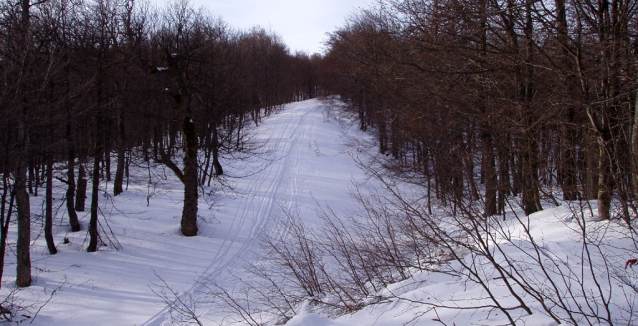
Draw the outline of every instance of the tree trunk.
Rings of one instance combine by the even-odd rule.
[[[117,161],[116,171],[115,175],[114,184],[114,196],[120,195],[123,191],[123,185],[125,165],[125,149],[123,145],[118,144]]]
[[[40,165],[38,161],[34,162],[34,177],[35,175],[34,184],[34,196],[38,196],[38,189],[41,183],[41,180],[44,179],[44,174],[45,172],[43,168],[42,171],[42,176],[40,173]]]
[[[34,158],[32,158],[27,161],[29,161],[28,168],[28,193],[30,194],[34,194],[33,185],[35,177],[34,164]],[[37,196],[37,193],[34,195]]]
[[[521,193],[522,183],[522,175],[521,162],[520,164],[521,159],[521,155],[518,151],[510,155],[510,164],[509,164],[512,176],[512,182],[511,191],[513,196],[517,196]]]
[[[612,125],[609,115],[609,107],[603,106],[599,111],[595,111],[591,106],[587,106],[587,113],[589,120],[597,133],[598,153],[598,169],[597,198],[599,218],[602,220],[606,220],[610,219],[611,200],[613,189],[613,170],[612,163],[613,157],[609,151],[608,146],[611,146],[613,142]]]
[[[31,285],[31,271],[30,248],[30,222],[30,201],[26,186],[27,178],[26,173],[26,169],[21,163],[16,172],[14,188],[16,198],[18,218],[18,236],[16,248],[17,266],[16,283],[18,287],[27,287]]]
[[[125,167],[126,185],[125,190],[128,190],[129,183],[130,177],[129,169],[131,161],[131,153],[128,151],[127,150],[125,157]]]
[[[105,178],[108,183],[112,180],[111,175],[111,147],[109,143],[109,140],[105,140],[105,149],[103,155],[104,165],[103,163],[104,168]]]
[[[633,166],[634,168],[632,175],[633,179],[633,192],[634,194],[638,193],[638,91],[634,95],[634,113],[632,128],[632,136],[631,141]]]
[[[566,120],[563,124],[563,132],[561,144],[559,169],[559,180],[563,193],[563,200],[578,200],[577,178],[576,149],[575,145],[576,141],[576,130],[571,126],[575,124],[575,111],[573,107],[569,107],[566,112]],[[569,46],[568,25],[567,21],[565,0],[555,0],[556,19],[557,29],[557,38],[558,42],[561,47],[561,60],[563,68],[568,72],[573,71],[573,65],[570,59]],[[567,73],[561,82],[567,87],[571,87],[574,77]]]
[[[585,190],[586,200],[590,200],[597,199],[598,193],[598,182],[599,178],[598,169],[598,162],[599,150],[595,144],[593,140],[594,136],[589,133],[587,145],[586,156],[586,181]]]
[[[99,236],[98,229],[99,192],[100,174],[100,161],[103,157],[107,157],[111,154],[106,150],[105,137],[103,129],[104,119],[102,106],[104,102],[103,97],[103,80],[104,72],[101,65],[100,59],[98,60],[96,88],[97,94],[96,99],[95,118],[94,116],[95,146],[93,156],[92,187],[92,194],[90,212],[89,231],[89,243],[87,248],[87,252],[93,252],[97,251],[98,241]]]
[[[185,189],[183,210],[181,222],[181,231],[184,236],[193,236],[197,235],[198,190],[198,164],[197,160],[198,140],[196,128],[190,117],[187,114],[182,123],[182,132],[185,139],[186,147],[185,155],[183,160],[184,164],[184,169],[182,181]]]
[[[94,156],[93,170],[92,177],[92,193],[90,214],[89,231],[89,244],[87,248],[87,252],[93,252],[97,251],[98,237],[99,237],[98,230],[98,216],[99,190],[100,174],[99,170],[100,164],[100,155],[99,153]]]
[[[23,0],[20,2],[21,8],[21,22],[20,41],[19,49],[24,58],[21,65],[20,76],[19,93],[21,97],[22,106],[20,109],[17,129],[18,133],[17,143],[19,147],[18,154],[15,158],[17,161],[14,178],[14,189],[16,202],[18,225],[17,233],[16,256],[17,260],[16,277],[16,285],[19,287],[27,287],[31,285],[30,234],[31,219],[30,212],[30,199],[27,190],[27,168],[25,165],[29,157],[29,103],[30,99],[27,95],[31,90],[28,75],[30,68],[30,54],[31,50],[27,47],[30,30],[30,11],[31,5],[30,0]]]
[[[80,225],[74,204],[76,187],[75,174],[74,170],[75,168],[75,149],[71,134],[72,133],[70,113],[67,116],[66,132],[67,150],[68,165],[67,170],[67,179],[66,204],[68,217],[72,232],[76,232],[80,231]]]
[[[522,201],[524,213],[528,216],[543,209],[540,203],[539,191],[538,171],[536,155],[538,152],[538,144],[532,135],[527,135],[525,140],[523,142],[521,159],[522,179]]]
[[[213,166],[215,170],[215,175],[218,176],[223,175],[223,170],[222,166],[219,161],[219,141],[218,136],[217,125],[213,126],[212,135],[212,148],[213,162]]]
[[[387,130],[387,126],[385,117],[381,114],[380,114],[378,115],[377,116],[378,120],[377,121],[378,128],[379,146],[379,153],[384,154],[386,154],[387,150],[388,141]]]
[[[483,171],[484,173],[483,178],[485,181],[485,205],[484,216],[487,217],[492,216],[497,214],[497,208],[496,203],[497,177],[495,163],[495,156],[492,144],[492,136],[489,132],[485,131],[481,133],[481,139],[483,150]]]
[[[569,126],[564,128],[563,138],[561,142],[561,157],[559,169],[559,178],[563,192],[563,200],[577,200],[578,198],[577,182],[576,177],[577,171],[576,162],[575,131]],[[570,118],[570,124],[572,122]]]
[[[394,159],[398,159],[399,155],[399,137],[398,118],[395,116],[393,114],[390,122],[391,134],[390,136],[391,140],[391,150],[392,156]]]
[[[2,202],[0,216],[0,289],[2,284],[2,279],[5,263],[6,244],[7,242],[8,231],[13,211],[15,196],[15,192],[10,192],[9,207],[6,207],[6,197],[9,192],[8,182],[7,181],[8,177],[5,171],[3,174],[3,185]],[[7,165],[5,160],[5,169]]]
[[[47,171],[45,207],[45,224],[44,228],[45,238],[49,252],[52,255],[56,254],[57,250],[55,245],[52,231],[53,221],[53,196],[52,192],[53,184],[53,157],[49,152],[47,155]]]
[[[523,64],[521,68],[522,71],[521,90],[523,105],[523,121],[525,121],[524,141],[522,157],[523,180],[523,208],[527,216],[542,209],[539,192],[540,186],[538,171],[539,163],[538,156],[540,152],[540,147],[538,141],[538,134],[536,131],[536,108],[532,106],[533,96],[535,92],[534,77],[534,26],[532,16],[532,1],[525,1],[525,21],[524,32],[526,37],[525,56]]]
[[[212,134],[210,130],[206,131],[207,136],[203,141],[205,149],[204,153],[205,161],[203,165],[203,170],[200,169],[200,174],[199,181],[202,186],[206,185],[206,180],[210,180],[212,176],[212,169],[211,164],[212,148],[211,143],[212,145],[211,137],[212,139]],[[209,174],[209,168],[211,172]]]
[[[78,175],[77,184],[77,188],[75,202],[75,210],[81,212],[85,212],[85,205],[87,185],[88,181],[85,177],[86,175],[85,170],[83,164],[80,164]]]
[[[362,102],[364,102],[360,99],[361,95],[356,98],[358,99],[353,100],[353,105],[357,107],[358,111],[360,130],[366,132],[367,130],[367,126],[365,112],[364,107]]]
[[[236,141],[236,145],[235,147],[239,149],[241,144],[242,137],[241,136],[242,131],[244,122],[244,114],[242,113],[240,113],[237,125],[237,130],[236,134],[237,136]]]
[[[499,156],[498,164],[499,168],[498,191],[498,205],[497,210],[499,214],[505,215],[506,199],[511,193],[510,189],[511,189],[509,170],[509,163],[508,156],[503,152],[506,150],[500,150],[498,154]]]
[[[598,212],[600,220],[610,220],[611,198],[611,194],[613,190],[613,184],[611,170],[611,166],[606,148],[605,147],[605,143],[601,141],[598,166],[599,175],[598,180],[598,193],[597,198],[598,208]]]
[[[464,159],[464,168],[467,180],[468,180],[468,191],[471,195],[472,201],[476,201],[480,199],[479,191],[474,178],[475,174],[475,169],[473,159],[473,154],[470,149],[470,151]]]
[[[117,128],[116,142],[117,158],[117,162],[115,175],[113,188],[114,196],[121,194],[124,191],[123,184],[125,165],[125,160],[126,146],[125,148],[126,134],[124,108],[125,104],[122,96],[119,96],[117,106],[117,122],[116,120]],[[120,86],[120,90],[126,88],[126,82],[124,85]]]

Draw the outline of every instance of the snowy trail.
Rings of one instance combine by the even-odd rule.
[[[55,207],[61,207],[56,216],[53,230],[59,253],[50,256],[37,223],[32,226],[32,247],[33,285],[15,292],[14,301],[26,307],[25,313],[16,316],[12,325],[30,324],[36,326],[83,326],[88,325],[171,326],[171,311],[156,293],[160,279],[188,303],[194,302],[198,317],[204,326],[228,324],[233,321],[232,312],[212,303],[201,281],[212,278],[221,285],[233,287],[234,278],[250,277],[242,267],[245,262],[260,264],[260,236],[263,232],[271,238],[283,240],[287,235],[282,216],[285,212],[297,214],[306,227],[320,227],[322,223],[316,212],[317,205],[326,206],[339,215],[356,212],[357,206],[350,196],[351,181],[364,190],[381,186],[365,175],[351,156],[376,155],[374,134],[360,132],[347,114],[333,114],[318,100],[287,104],[282,111],[266,118],[256,131],[256,139],[266,142],[261,157],[235,164],[225,161],[228,174],[244,176],[233,181],[233,188],[240,196],[229,196],[219,193],[213,197],[202,196],[200,203],[200,231],[197,237],[184,237],[179,233],[184,187],[177,178],[163,167],[145,163],[131,166],[131,183],[125,192],[114,198],[107,194],[113,186],[101,184],[100,201],[103,244],[96,253],[86,253],[86,232],[70,232],[64,208],[66,186],[56,180],[54,187]],[[484,288],[449,275],[423,272],[406,281],[391,285],[387,290],[410,299],[406,301],[389,300],[331,321],[318,315],[311,309],[301,309],[288,326],[409,325],[431,325],[434,319],[444,319],[447,324],[506,324],[506,320],[492,309],[438,310],[412,303],[442,297],[441,305],[452,307],[458,305],[483,306]],[[514,218],[502,225],[512,224],[504,234],[513,235],[516,245],[503,247],[516,262],[528,261],[528,253],[519,250],[527,240],[523,227],[529,230],[551,257],[570,262],[573,271],[582,270],[578,257],[582,252],[581,235],[571,206],[567,204],[537,212],[520,226]],[[618,268],[617,273],[630,273],[628,280],[636,282],[635,271],[623,267],[627,258],[635,253],[633,234],[627,236],[625,226],[593,220],[587,222],[595,237],[604,229],[610,259]],[[637,301],[627,301],[627,292],[616,290],[617,283],[608,283],[618,317],[633,310]],[[9,250],[0,298],[15,290],[15,258],[13,250]],[[532,307],[535,314],[522,316],[518,320],[529,326],[555,325],[537,304]],[[511,294],[498,282],[494,288],[509,307]],[[42,211],[42,196],[31,196],[31,212]],[[12,225],[9,235],[10,247],[15,245],[16,228]],[[89,215],[87,211],[79,217],[82,225],[88,225]],[[608,266],[607,262],[596,258],[595,266]],[[530,265],[529,272],[541,275],[541,271]],[[113,247],[112,238],[122,245],[120,249]],[[589,278],[577,282],[593,284]],[[486,267],[486,275],[496,272]],[[209,207],[207,200],[214,200],[214,205]],[[572,291],[561,288],[562,294]]]
[[[223,235],[223,242],[215,251],[210,264],[188,290],[181,295],[182,299],[192,297],[195,302],[206,293],[200,282],[205,279],[216,279],[234,268],[258,246],[258,233],[268,227],[273,218],[281,209],[294,210],[297,204],[298,184],[298,175],[304,158],[313,150],[307,138],[308,134],[314,130],[317,123],[321,123],[321,105],[317,100],[290,105],[282,112],[267,119],[260,129],[259,136],[269,139],[269,149],[275,153],[275,159],[268,167],[255,175],[242,192],[251,195],[241,196],[233,206],[237,205],[229,228]],[[149,326],[161,326],[170,324],[170,308],[166,306],[142,325]]]
[[[212,197],[202,196],[199,203],[200,229],[197,237],[183,237],[179,231],[183,199],[183,184],[163,166],[144,163],[131,166],[131,178],[128,190],[116,197],[109,196],[112,184],[101,184],[100,207],[105,244],[95,253],[86,253],[86,232],[69,233],[64,204],[66,186],[60,183],[54,186],[55,207],[63,207],[57,214],[53,230],[58,252],[54,257],[48,254],[44,238],[40,236],[41,228],[32,227],[32,262],[34,269],[34,285],[18,293],[18,298],[37,308],[46,303],[31,325],[64,325],[74,326],[95,325],[163,326],[171,324],[171,310],[156,293],[163,289],[163,282],[187,302],[209,302],[203,280],[210,279],[228,283],[234,274],[241,276],[243,262],[259,262],[260,235],[264,233],[273,238],[286,237],[285,226],[275,225],[286,211],[297,214],[309,223],[318,222],[315,201],[328,204],[336,210],[351,205],[348,190],[351,178],[363,178],[363,174],[348,153],[352,148],[345,140],[354,129],[348,129],[334,120],[326,121],[324,104],[317,100],[286,104],[282,111],[263,119],[254,136],[259,143],[264,143],[263,153],[246,161],[225,161],[225,170],[228,174],[241,177],[232,179],[235,197],[219,193]],[[221,312],[210,310],[210,304],[197,305],[197,314],[205,314],[206,324],[218,325]],[[5,271],[2,290],[6,293],[15,287],[15,268],[8,267]],[[31,197],[32,212],[42,210],[42,197]],[[83,225],[88,225],[89,215],[87,211],[79,217]],[[121,250],[107,242],[115,238],[121,245]],[[9,238],[16,239],[15,228],[11,228]],[[7,261],[16,261],[12,255]]]

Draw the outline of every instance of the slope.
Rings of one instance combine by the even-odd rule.
[[[86,232],[70,233],[64,219],[64,186],[57,183],[54,193],[58,207],[54,231],[59,253],[53,257],[47,254],[40,226],[34,225],[32,257],[34,273],[34,286],[16,293],[15,298],[30,311],[24,314],[35,318],[33,325],[165,325],[171,321],[170,310],[157,294],[170,288],[182,299],[197,301],[202,294],[199,281],[208,277],[222,278],[244,260],[249,260],[259,243],[258,234],[269,230],[273,218],[283,210],[295,210],[310,218],[314,213],[315,201],[328,202],[338,210],[349,206],[348,188],[350,178],[362,178],[363,174],[356,166],[348,153],[346,130],[334,120],[328,121],[323,105],[318,99],[286,105],[281,112],[266,118],[255,131],[255,142],[263,144],[262,156],[246,158],[243,162],[224,161],[232,190],[218,191],[206,188],[200,202],[200,232],[197,237],[185,238],[178,233],[182,196],[181,186],[171,173],[160,166],[151,168],[142,164],[132,168],[128,191],[117,197],[109,197],[110,184],[102,187],[104,194],[100,196],[102,217],[101,224],[103,245],[97,253],[86,253]],[[6,267],[2,290],[4,295],[14,289],[14,264]],[[32,197],[32,212],[40,212],[42,197]],[[16,258],[10,253],[6,260],[11,264]],[[86,227],[88,218],[85,214],[81,220]],[[31,319],[18,315],[17,321]],[[9,239],[16,239],[13,231]]]

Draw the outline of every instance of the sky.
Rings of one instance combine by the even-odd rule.
[[[220,16],[232,27],[245,30],[258,25],[270,31],[276,32],[288,46],[291,52],[302,51],[312,54],[321,52],[324,47],[323,43],[327,37],[326,33],[333,32],[339,27],[343,26],[348,16],[360,8],[367,8],[373,0],[191,0],[195,8],[204,6],[215,16]],[[154,0],[160,5],[168,0]]]

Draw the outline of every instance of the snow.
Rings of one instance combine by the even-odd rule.
[[[200,199],[198,236],[189,238],[181,236],[179,230],[184,188],[170,170],[158,166],[152,174],[152,184],[148,184],[148,172],[142,163],[130,172],[132,178],[127,191],[116,197],[100,195],[100,206],[105,218],[101,218],[104,246],[96,253],[86,253],[87,232],[70,233],[63,203],[65,187],[56,183],[54,194],[58,208],[54,229],[54,236],[59,252],[54,257],[48,254],[39,224],[33,226],[32,254],[34,281],[32,286],[19,292],[18,297],[34,307],[32,314],[49,298],[47,294],[57,290],[35,319],[33,325],[161,325],[170,319],[169,310],[155,293],[161,290],[162,280],[180,294],[197,293],[197,281],[205,277],[220,277],[232,270],[259,246],[259,233],[271,226],[274,217],[280,215],[282,208],[296,210],[303,214],[314,214],[315,200],[345,207],[350,205],[348,191],[351,177],[363,177],[363,173],[355,167],[344,142],[347,137],[342,126],[334,121],[326,121],[322,104],[316,100],[287,105],[282,112],[264,119],[258,130],[255,141],[265,143],[267,157],[251,158],[249,162],[238,164],[229,159],[222,162],[228,175],[244,177],[228,178],[234,189],[208,195],[210,188]],[[14,288],[15,268],[13,252],[9,251],[3,281],[3,294]],[[32,213],[41,212],[42,199],[32,196]],[[87,211],[80,215],[84,231],[88,224],[88,200]],[[122,248],[118,250],[105,237],[118,241]],[[101,184],[102,190],[111,191],[111,185]],[[15,227],[11,227],[10,240],[15,239]],[[69,244],[61,244],[64,238],[69,238]]]
[[[150,170],[152,181],[148,183],[149,169],[139,162],[132,168],[129,189],[117,197],[110,197],[111,184],[103,184],[100,198],[102,238],[106,244],[95,253],[86,253],[88,210],[80,215],[84,231],[72,234],[65,220],[64,185],[56,184],[54,195],[58,209],[54,229],[54,236],[59,252],[54,256],[48,255],[40,225],[34,223],[32,253],[34,282],[32,286],[15,293],[15,302],[28,309],[14,319],[16,323],[33,321],[32,325],[131,325],[164,326],[176,321],[175,315],[161,296],[164,292],[169,303],[175,299],[170,290],[198,315],[203,325],[217,325],[227,321],[228,315],[207,302],[206,280],[230,282],[246,263],[258,263],[262,236],[285,238],[285,231],[275,225],[287,212],[299,216],[307,225],[316,226],[322,223],[316,212],[317,205],[328,206],[339,215],[356,209],[350,193],[353,184],[374,183],[355,162],[352,156],[371,155],[376,151],[365,144],[372,142],[371,135],[360,132],[347,119],[331,110],[317,99],[286,105],[282,111],[265,118],[260,126],[256,128],[254,141],[262,145],[262,154],[238,160],[229,156],[221,161],[227,175],[225,188],[205,188],[199,202],[199,234],[195,237],[182,237],[179,231],[183,197],[183,187],[170,170],[157,166]],[[507,320],[497,311],[487,309],[469,310],[434,308],[423,303],[472,306],[485,303],[485,290],[461,277],[433,272],[415,272],[411,278],[390,286],[378,295],[388,298],[350,315],[329,316],[306,301],[287,324],[293,326],[396,325],[436,325],[439,319],[449,325],[506,324]],[[562,264],[588,272],[576,257],[583,251],[578,218],[574,218],[568,203],[519,219],[510,218],[500,224],[512,240],[507,240],[504,233],[494,238],[502,247],[505,253],[519,262],[529,261],[530,235],[547,254]],[[635,251],[633,239],[617,222],[597,222],[586,211],[584,218],[593,230],[592,237],[609,239],[593,257],[596,267],[603,263],[602,256],[606,255],[608,262],[622,267]],[[7,253],[5,272],[2,284],[2,298],[15,289],[14,241]],[[534,314],[528,315],[516,309],[513,313],[521,324],[543,326],[556,324],[532,304]],[[631,308],[635,302],[635,293],[627,296],[613,279],[609,286],[618,288],[610,295],[613,302],[625,301],[624,308]],[[635,285],[637,280],[635,270],[615,270]],[[42,197],[31,197],[32,213],[42,212]],[[492,287],[498,295],[508,296],[496,279]],[[497,276],[488,264],[482,273]],[[11,227],[10,240],[15,241],[15,226]],[[531,268],[528,275],[540,275],[537,269]]]

